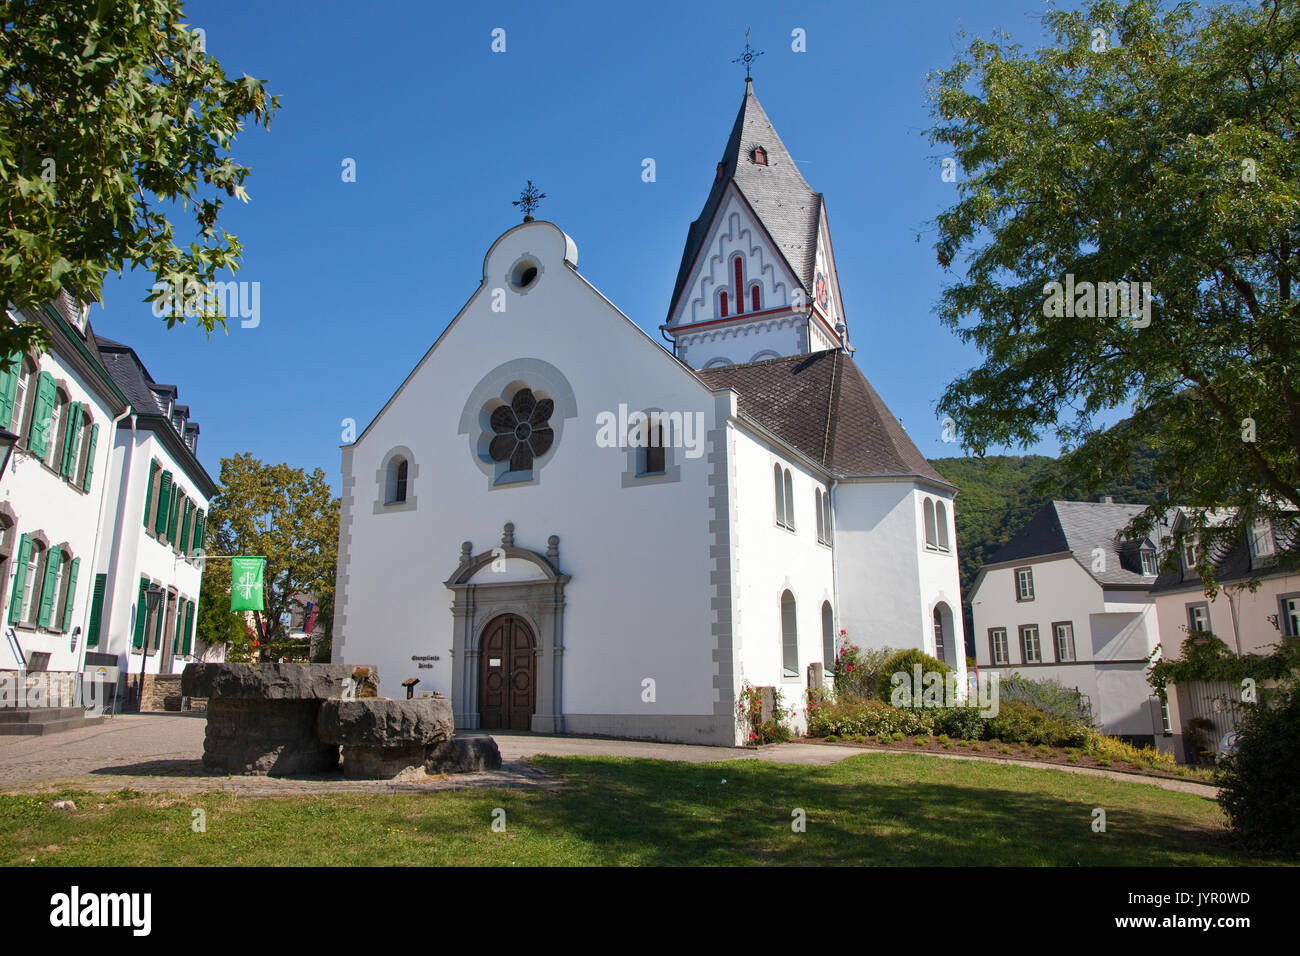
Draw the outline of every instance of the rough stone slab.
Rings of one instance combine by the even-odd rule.
[[[454,738],[443,742],[430,749],[425,765],[425,771],[430,774],[471,773],[501,769],[502,763],[499,747],[492,737],[470,737],[466,738]]]
[[[369,779],[390,780],[410,770],[420,770],[426,761],[430,746],[419,743],[396,747],[375,747],[344,745],[342,749],[343,775],[350,779]]]
[[[208,703],[203,762],[205,768],[232,774],[263,774],[277,776],[328,771],[338,767],[339,746],[322,743],[317,735],[317,720],[321,702],[317,700],[264,700],[214,697]]]
[[[344,681],[352,676],[355,666],[339,664],[306,664],[296,663],[274,664],[212,663],[187,664],[182,676],[182,694],[187,697],[218,699],[313,700],[342,697]]]
[[[394,700],[377,698],[341,700],[333,699],[322,702],[318,720],[318,735],[323,742],[361,748],[403,748],[413,745],[430,746],[452,738],[454,727],[451,700],[443,698],[427,698]]]

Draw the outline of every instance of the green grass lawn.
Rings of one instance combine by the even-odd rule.
[[[1059,771],[893,754],[860,755],[826,767],[789,766],[751,760],[708,765],[596,757],[537,758],[535,762],[573,788],[562,792],[494,790],[249,799],[212,792],[200,795],[67,793],[38,796],[0,796],[0,863],[11,865],[155,865],[730,865],[758,863],[820,865],[1222,865],[1266,863],[1232,849],[1218,805],[1205,797]],[[206,834],[191,831],[192,808],[206,810]],[[49,809],[53,799],[70,797],[77,802],[77,813]],[[1106,810],[1106,833],[1092,832],[1093,809]],[[806,812],[806,833],[791,829],[796,807]],[[495,809],[505,810],[505,832],[491,828]]]

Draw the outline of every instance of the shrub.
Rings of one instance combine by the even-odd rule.
[[[976,740],[985,736],[986,719],[980,715],[978,708],[972,707],[952,707],[935,712],[935,728],[952,738],[963,740]]]
[[[1144,768],[1173,773],[1178,767],[1172,754],[1161,752],[1150,746],[1138,747],[1113,737],[1096,734],[1088,744],[1087,753],[1107,761],[1106,766],[1112,761],[1122,761],[1140,769]]]
[[[809,736],[823,736],[829,735],[850,736],[888,737],[896,733],[906,735],[932,732],[934,728],[934,716],[926,710],[906,710],[894,708],[879,700],[850,698],[823,705],[809,720]]]
[[[1225,757],[1222,766],[1219,801],[1237,838],[1253,850],[1300,857],[1300,746],[1300,685],[1293,682],[1272,703],[1246,704],[1238,732],[1236,752]]]
[[[1080,723],[1058,718],[1024,702],[1001,700],[998,715],[987,720],[987,734],[1004,741],[1034,745],[1041,744],[1065,747],[1079,747],[1087,745],[1095,735],[1094,731]]]
[[[1000,705],[1009,702],[1025,703],[1056,718],[1092,726],[1091,710],[1084,695],[1076,688],[1067,687],[1055,679],[1034,680],[1022,677],[1014,672],[998,681],[998,698]]]
[[[774,697],[772,714],[767,721],[762,720],[762,706],[761,689],[744,682],[737,703],[737,715],[749,729],[748,740],[750,744],[763,744],[789,741],[792,737],[792,732],[785,722],[790,715],[784,704],[783,695],[780,689],[773,688]]]
[[[877,678],[877,694],[882,700],[891,701],[893,692],[893,675],[900,672],[906,674],[908,679],[905,686],[910,688],[916,665],[920,664],[923,675],[932,672],[937,672],[945,676],[953,671],[950,666],[937,660],[918,649],[910,649],[895,653],[885,659],[879,668]],[[920,706],[920,698],[923,688],[911,688],[915,697],[914,706]]]
[[[843,700],[850,698],[867,699],[875,696],[878,673],[882,664],[893,652],[888,648],[863,650],[847,640],[846,632],[841,630],[841,642],[834,666],[834,687],[836,699]]]

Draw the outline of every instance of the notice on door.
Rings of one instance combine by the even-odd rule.
[[[489,658],[489,667],[501,667],[501,659],[497,658]]]

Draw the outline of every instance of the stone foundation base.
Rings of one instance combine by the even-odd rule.
[[[472,737],[468,738],[454,738],[432,747],[425,763],[425,769],[428,774],[469,773],[500,769],[502,764],[498,744],[490,737]]]
[[[430,748],[422,743],[399,747],[369,747],[350,745],[343,745],[343,773],[345,777],[355,779],[390,779],[409,769],[419,768],[424,765]]]
[[[331,771],[337,768],[340,750],[336,745],[322,744],[317,735],[317,723],[321,700],[225,698],[215,697],[208,701],[203,765],[207,768],[233,774],[264,774],[277,776]]]

